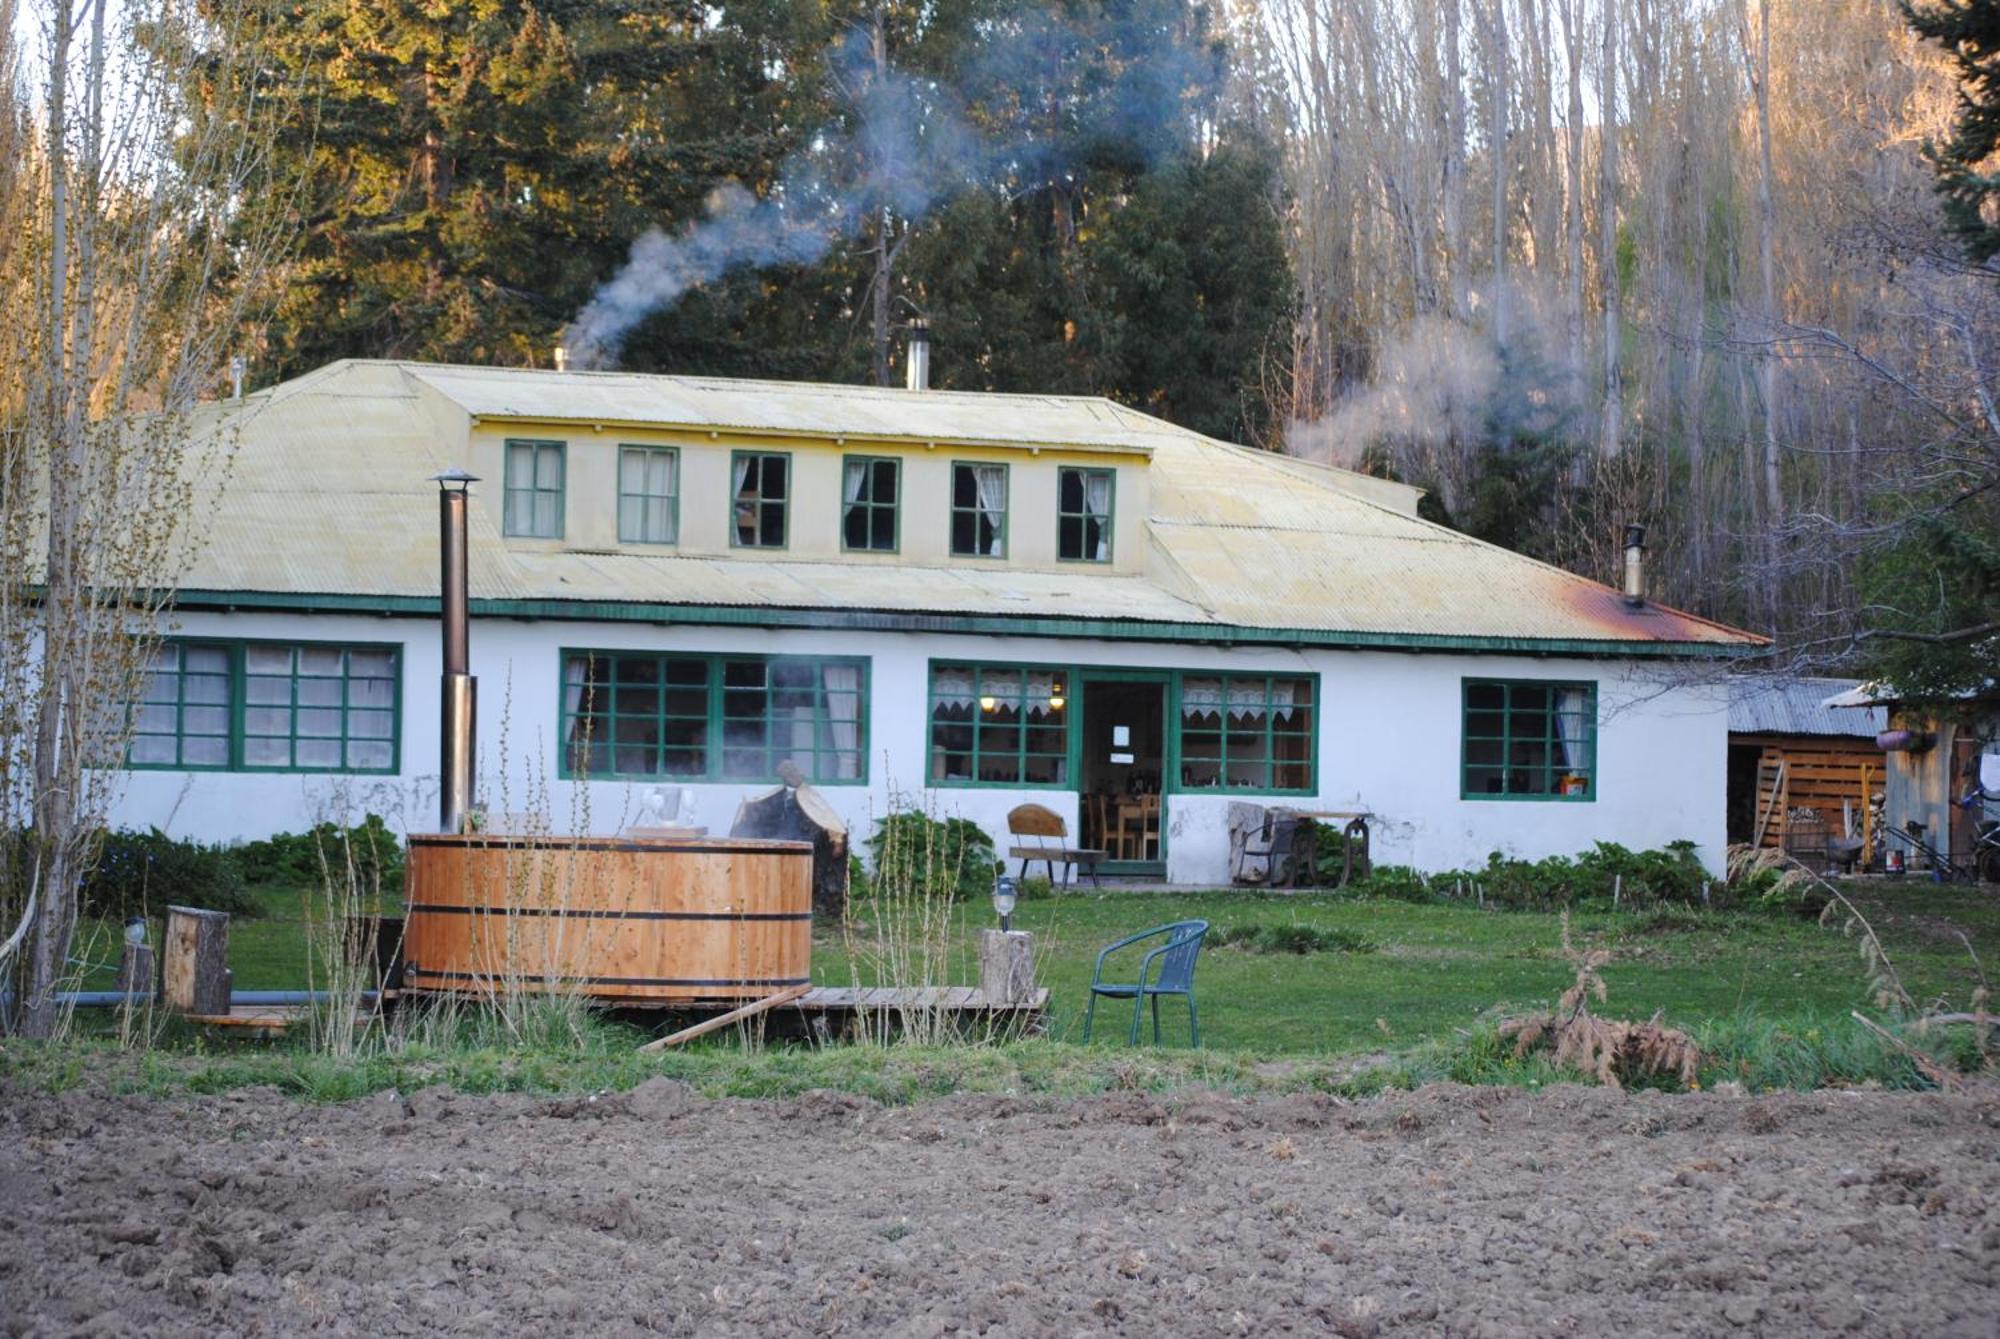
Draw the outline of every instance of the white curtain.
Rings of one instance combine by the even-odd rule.
[[[587,657],[575,656],[567,660],[564,690],[564,708],[568,722],[568,730],[564,744],[572,751],[584,736],[586,723],[581,715],[590,661]]]
[[[735,522],[738,532],[738,542],[750,542],[756,537],[757,511],[754,501],[745,497],[747,480],[752,458],[745,456],[739,456],[733,459],[733,495],[735,499]]]
[[[974,472],[981,514],[992,530],[985,549],[986,556],[1000,557],[1003,552],[1007,473],[1001,466],[978,466]]]
[[[1112,475],[1108,472],[1086,474],[1086,509],[1091,518],[1097,519],[1097,542],[1092,557],[1098,561],[1107,561],[1110,556],[1110,524]]]
[[[1557,727],[1565,767],[1573,771],[1581,769],[1588,764],[1586,739],[1587,723],[1584,716],[1588,694],[1582,688],[1564,688],[1556,693]]]
[[[851,460],[844,463],[843,492],[844,502],[850,506],[860,500],[861,491],[866,478],[867,464],[861,461]]]
[[[856,665],[829,665],[822,668],[822,684],[825,695],[831,743],[835,752],[834,765],[836,776],[841,779],[859,778],[861,771],[860,744],[860,667]]]
[[[1226,706],[1230,715],[1240,719],[1263,714],[1267,703],[1279,719],[1289,719],[1295,705],[1297,682],[1290,680],[1278,680],[1271,683],[1267,694],[1265,682],[1260,679],[1228,679],[1187,677],[1182,680],[1181,697],[1184,718],[1219,711]]]
[[[971,706],[974,696],[974,688],[971,668],[962,666],[941,666],[932,672],[931,690],[933,699],[937,704],[963,708]]]

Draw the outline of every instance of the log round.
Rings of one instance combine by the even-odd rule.
[[[812,845],[804,842],[734,838],[646,839],[472,835],[411,836],[407,860],[404,986],[415,993],[574,992],[602,1002],[671,1003],[756,999],[810,980]]]

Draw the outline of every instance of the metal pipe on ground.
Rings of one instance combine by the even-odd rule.
[[[230,1006],[266,1007],[330,1002],[336,992],[322,991],[237,991],[230,994]],[[64,992],[57,997],[60,1005],[78,1008],[113,1008],[128,1005],[144,1005],[155,998],[148,992],[122,992],[113,990]],[[375,1002],[379,992],[367,991],[354,996],[359,1002]]]

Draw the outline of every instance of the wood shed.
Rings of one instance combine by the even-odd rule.
[[[1728,841],[1790,850],[1809,860],[1821,861],[1844,840],[1861,842],[1863,864],[1873,846],[1874,826],[1879,822],[1885,786],[1885,760],[1875,738],[1887,727],[1887,714],[1882,708],[1840,709],[1826,707],[1826,700],[1857,688],[1856,681],[1817,677],[1743,678],[1732,684],[1729,722]]]

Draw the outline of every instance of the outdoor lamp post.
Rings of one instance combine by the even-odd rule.
[[[992,904],[999,918],[1001,930],[1005,932],[1011,930],[1010,919],[1018,899],[1018,882],[1011,876],[1001,874],[996,877],[992,895]]]

